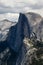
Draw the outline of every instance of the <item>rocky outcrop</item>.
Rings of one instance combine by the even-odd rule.
[[[36,57],[36,48],[33,47],[33,44],[30,43],[30,40],[29,43],[27,43],[28,40],[27,41],[25,41],[26,43],[23,42],[24,39],[27,38],[30,39],[31,35],[33,31],[35,33],[38,39],[40,39],[39,32],[42,29],[42,27],[40,28],[40,25],[42,25],[43,26],[43,24],[41,24],[42,17],[39,15],[34,13],[26,13],[26,14],[20,13],[19,20],[18,20],[18,23],[10,28],[6,38],[4,41],[2,40],[2,42],[0,42],[0,43],[2,43],[3,46],[3,43],[5,43],[4,47],[6,48],[6,45],[7,45],[7,47],[9,47],[11,53],[11,57],[9,58],[9,60],[8,60],[8,65],[30,65],[32,63],[32,58],[34,57],[34,58],[38,58]],[[4,50],[1,47],[2,51]],[[28,61],[28,64],[27,63],[26,61]],[[41,34],[43,33],[43,30]],[[0,45],[1,46],[1,44]],[[25,63],[26,62],[26,64]],[[40,24],[40,25],[39,25]],[[23,63],[24,62],[24,63]]]
[[[41,39],[39,38],[41,38],[43,42],[43,33],[42,35],[43,31],[43,22],[41,25],[41,21],[42,23],[43,21],[42,17],[38,14],[33,13],[31,12],[32,13],[27,13],[21,14],[23,15],[19,17],[23,17],[22,20],[23,21],[24,16],[23,16],[24,14],[27,19],[28,23],[30,26],[31,33],[34,32],[39,40]],[[21,22],[21,19],[20,20]]]
[[[43,33],[43,31],[42,31],[43,29],[42,29],[43,27],[42,26],[43,26],[43,24],[41,24],[42,17],[39,15],[34,13],[26,13],[26,14],[20,13],[19,20],[18,20],[18,23],[15,26],[13,26],[10,29],[7,35],[5,36],[6,37],[5,39],[6,39],[7,42],[8,42],[8,44],[15,51],[15,50],[18,51],[21,45],[22,47],[23,39],[24,39],[24,37],[27,37],[30,38],[32,32],[36,33],[37,37],[39,40],[40,36],[42,36],[42,35],[40,35],[40,32],[39,31],[41,31],[41,34]],[[6,20],[5,20],[6,21]],[[7,20],[8,21],[8,20]],[[39,25],[40,24],[40,25]],[[42,26],[41,25],[42,25]],[[41,28],[40,27],[41,27]],[[43,37],[42,38],[43,38]],[[2,40],[3,40],[3,39]]]
[[[18,52],[21,47],[22,46],[24,37],[27,36],[29,39],[30,37],[30,26],[26,17],[25,16],[24,14],[23,17],[21,13],[17,24],[17,25],[11,27],[8,34],[7,41],[9,45],[13,50]]]

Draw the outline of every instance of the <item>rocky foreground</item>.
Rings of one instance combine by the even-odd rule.
[[[25,37],[23,41],[24,43],[20,51],[19,50],[19,54],[12,52],[14,51],[9,51],[11,50],[7,47],[0,55],[0,60],[1,58],[0,63],[0,65],[2,64],[3,65],[43,65],[43,46],[42,48],[40,43],[39,46],[40,44],[40,47],[37,45],[32,44],[37,42],[35,42],[31,39],[31,40],[26,37],[26,39]],[[39,40],[38,42],[39,44]],[[42,43],[42,45],[43,45],[43,44]]]

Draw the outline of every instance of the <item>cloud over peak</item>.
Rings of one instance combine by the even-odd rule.
[[[43,17],[43,0],[0,0],[0,18],[2,14],[5,15],[6,13],[10,13],[12,16],[13,13],[26,12],[32,12],[30,11],[35,12],[41,14]]]

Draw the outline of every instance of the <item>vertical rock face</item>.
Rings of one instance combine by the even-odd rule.
[[[26,13],[26,14],[22,14],[20,13],[19,20],[18,20],[18,23],[15,26],[13,26],[10,29],[7,35],[7,37],[6,40],[4,42],[3,41],[2,42],[0,42],[0,46],[4,47],[1,44],[1,43],[3,44],[5,44],[4,46],[5,46],[5,49],[7,46],[6,46],[6,43],[9,46],[9,48],[11,48],[11,50],[14,50],[12,52],[14,52],[14,53],[12,53],[12,55],[10,59],[13,59],[11,60],[9,65],[25,65],[25,63],[24,64],[22,64],[23,61],[25,62],[25,61],[28,61],[29,62],[29,60],[30,60],[31,63],[31,55],[30,56],[27,55],[31,54],[32,51],[32,58],[35,55],[33,53],[34,50],[31,50],[35,48],[32,48],[30,47],[32,44],[30,44],[30,42],[29,43],[26,42],[26,44],[23,41],[25,39],[25,37],[29,39],[30,37],[32,32],[34,32],[37,35],[38,38],[40,38],[40,36],[42,36],[43,37],[42,35],[43,35],[43,31],[42,31],[43,30],[43,24],[42,23],[43,23],[43,21],[41,23],[42,17],[39,15],[34,13]],[[26,60],[24,59],[24,57],[26,55]],[[26,51],[27,48],[29,49]],[[39,33],[41,33],[41,35]],[[30,59],[27,59],[30,58]],[[40,26],[42,26],[40,27]],[[3,51],[3,49],[2,50]],[[31,51],[29,52],[29,51]],[[26,52],[28,52],[26,53]],[[14,54],[15,53],[15,55]],[[12,57],[12,56],[14,56]],[[29,57],[27,58],[27,57]],[[14,60],[12,61],[12,60]],[[14,62],[16,62],[14,63]],[[1,47],[0,47],[1,48]],[[24,60],[23,59],[24,59]],[[27,63],[27,62],[26,62]],[[16,64],[15,64],[16,63]],[[28,64],[27,65],[28,65]]]
[[[15,26],[13,26],[10,29],[8,33],[6,40],[11,49],[13,49],[14,51],[18,52],[19,49],[19,50],[23,43],[23,39],[24,39],[24,37],[27,37],[30,38],[30,36],[32,32],[36,33],[38,38],[40,38],[40,34],[39,35],[40,27],[41,27],[42,30],[43,30],[42,26],[43,26],[43,24],[41,24],[42,17],[39,15],[34,13],[26,13],[26,14],[22,14],[21,12],[19,17],[18,23]],[[41,31],[41,35],[43,33],[43,31]],[[43,22],[43,21],[42,22]],[[40,25],[39,24],[40,24]],[[41,25],[42,25],[42,26]]]
[[[14,26],[10,28],[10,30],[8,34],[7,41],[9,45],[14,51],[18,52],[18,51],[22,45],[23,43],[23,39],[26,35],[29,39],[30,35],[30,26],[26,17],[24,14],[20,14],[20,15],[17,25]]]

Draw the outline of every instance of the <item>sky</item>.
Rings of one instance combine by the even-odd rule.
[[[25,13],[30,12],[34,12],[40,14],[43,18],[43,0],[0,0],[0,20],[7,19],[11,20],[12,21],[17,21],[19,16],[19,13],[22,12],[24,13],[25,11]]]

